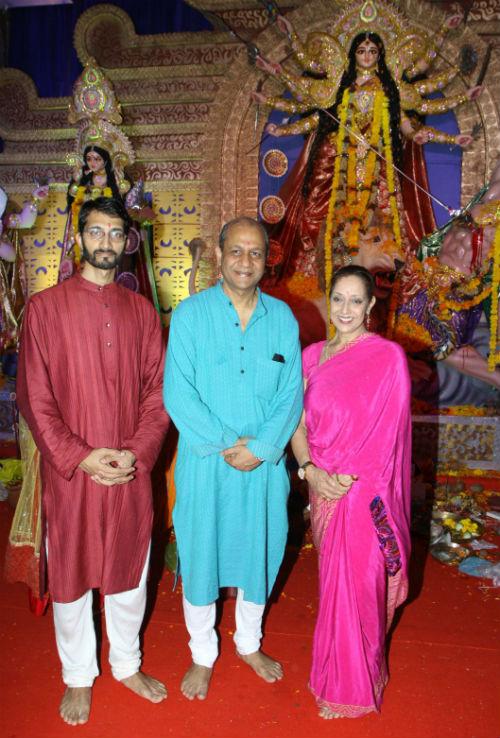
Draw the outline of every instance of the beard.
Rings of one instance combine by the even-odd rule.
[[[96,268],[106,270],[114,269],[119,266],[123,258],[124,252],[117,254],[113,251],[105,249],[97,249],[91,252],[87,249],[84,243],[82,243],[82,256],[84,260]],[[106,255],[107,259],[99,258],[102,255]]]

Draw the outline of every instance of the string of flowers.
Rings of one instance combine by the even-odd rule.
[[[493,270],[491,290],[490,327],[490,339],[488,363],[488,370],[493,372],[498,361],[500,361],[500,354],[497,350],[498,316],[498,307],[500,280],[500,219],[496,227],[493,250]]]
[[[357,250],[358,246],[359,230],[367,210],[368,202],[370,198],[373,180],[377,159],[377,152],[379,144],[383,110],[385,96],[382,90],[377,90],[374,99],[372,124],[369,144],[370,148],[366,157],[365,171],[361,191],[358,196],[356,204],[347,207],[347,218],[350,223],[350,228],[347,240],[348,247],[353,250]],[[350,147],[350,153],[357,161],[358,149],[357,145]],[[354,171],[357,170],[355,162]],[[366,222],[362,223],[366,228]]]
[[[470,277],[447,265],[441,263],[435,256],[426,258],[424,264],[426,268],[423,272],[430,298],[433,304],[433,309],[436,316],[444,320],[449,319],[454,312],[470,309],[487,299],[491,291],[491,284],[484,285],[479,277]],[[492,258],[492,248],[486,257],[485,262]],[[442,282],[446,276],[446,283]]]
[[[346,130],[345,125],[347,120],[348,110],[348,104],[350,92],[347,87],[344,91],[340,107],[339,126],[335,140],[335,151],[336,153],[334,171],[330,198],[326,222],[324,246],[325,270],[325,289],[328,292],[332,277],[332,242],[334,226],[335,207],[340,179],[340,173],[344,141]],[[328,298],[327,301],[328,326],[330,326],[330,306]]]
[[[391,141],[389,106],[389,101],[384,95],[383,99],[382,122],[383,139],[386,164],[386,175],[389,194],[389,202],[393,220],[393,230],[396,243],[399,251],[401,248],[401,233],[398,209],[396,200],[395,183],[393,159]]]

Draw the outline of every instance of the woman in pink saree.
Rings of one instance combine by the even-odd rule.
[[[372,276],[364,268],[352,265],[340,269],[334,276],[330,293],[331,319],[337,331],[333,340],[312,344],[303,352],[303,370],[306,387],[303,418],[292,440],[292,446],[299,465],[299,475],[309,482],[313,538],[319,553],[319,607],[314,639],[310,688],[315,696],[323,718],[358,717],[380,709],[383,690],[387,682],[385,641],[395,608],[405,600],[408,588],[410,472],[411,438],[410,383],[405,354],[398,345],[366,330],[364,322],[374,303]]]

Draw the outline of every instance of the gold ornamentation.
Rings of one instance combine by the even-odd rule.
[[[115,124],[121,123],[122,119],[120,106],[116,99],[111,85],[92,57],[87,63],[82,73],[76,82],[74,88],[73,100],[69,107],[68,119],[70,123],[79,123],[79,129],[76,139],[76,146],[75,151],[67,155],[66,160],[68,165],[74,169],[83,166],[83,151],[90,146],[96,146],[105,150],[109,153],[113,169],[118,173],[117,180],[123,180],[123,171],[126,166],[132,164],[135,160],[135,154],[131,143],[127,136]]]
[[[259,208],[259,212],[263,220],[264,220],[268,223],[273,224],[278,223],[284,216],[286,208],[283,201],[280,197],[271,195],[266,197],[261,200]]]
[[[495,371],[497,363],[500,363],[500,352],[498,349],[498,317],[499,299],[500,277],[500,221],[496,228],[493,249],[493,270],[491,290],[490,332],[490,339],[488,363],[488,367],[489,371]]]
[[[285,175],[288,170],[288,159],[285,153],[278,149],[271,149],[263,156],[263,168],[268,175],[274,177],[280,177]]]

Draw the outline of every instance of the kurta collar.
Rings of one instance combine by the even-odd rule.
[[[264,302],[262,293],[259,287],[257,287],[257,293],[258,297],[256,306],[252,314],[249,325],[255,320],[263,315],[267,314],[267,309]],[[232,309],[235,309],[230,299],[223,289],[223,279],[219,280],[215,286],[219,299],[223,301],[225,305]]]
[[[116,282],[101,286],[94,283],[86,279],[79,272],[74,275],[73,279],[75,279],[80,287],[91,292],[102,293],[108,293],[115,290],[117,286]]]

